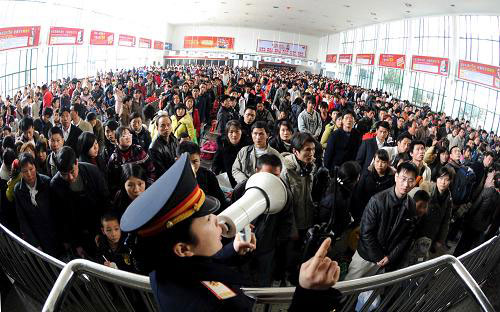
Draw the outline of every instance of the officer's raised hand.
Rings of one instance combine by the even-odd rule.
[[[299,277],[299,282],[300,286],[306,289],[314,289],[318,290],[327,289],[335,285],[339,279],[340,269],[336,261],[332,261],[329,257],[326,256],[332,239],[328,238],[323,241],[323,242],[314,256],[306,262],[301,265]]]
[[[234,239],[233,243],[234,249],[238,254],[243,255],[255,250],[256,248],[256,237],[252,230],[250,242],[247,242],[242,239],[240,233],[237,234]]]

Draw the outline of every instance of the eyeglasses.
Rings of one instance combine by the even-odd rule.
[[[414,178],[408,178],[404,176],[398,176],[398,178],[399,178],[401,182],[406,183],[406,182],[410,184],[412,184],[416,181],[415,180]]]

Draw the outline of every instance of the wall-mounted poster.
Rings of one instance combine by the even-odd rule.
[[[54,27],[50,27],[48,45],[82,45],[83,41],[84,29],[78,28]]]
[[[492,88],[496,89],[500,89],[500,67],[484,64],[467,61],[463,60],[459,60],[458,71],[457,75],[458,79],[465,80]]]
[[[282,42],[268,40],[264,40],[258,39],[257,42],[257,47],[256,52],[276,54],[290,56],[306,58],[307,46],[298,44]]]
[[[119,46],[130,47],[135,47],[136,43],[136,38],[137,37],[128,35],[120,34],[119,37],[118,44]]]
[[[90,44],[93,45],[105,45],[112,46],[114,43],[114,33],[101,31],[92,30],[91,32],[90,39]]]
[[[154,49],[161,50],[165,49],[164,48],[164,43],[161,41],[156,41],[155,39],[154,44]]]
[[[19,48],[34,47],[39,45],[40,31],[40,26],[19,26],[21,27],[16,27],[0,28],[0,51]]]
[[[340,54],[338,60],[339,64],[350,64],[352,63],[353,55],[351,54]]]
[[[379,60],[379,64],[378,65],[382,67],[387,67],[400,69],[404,69],[405,67],[405,60],[406,56],[405,55],[397,54],[380,54]]]
[[[327,54],[326,57],[326,63],[336,63],[337,61],[337,54]]]
[[[434,57],[413,55],[412,58],[411,70],[416,71],[434,74],[444,76],[449,76],[449,59],[447,58]]]
[[[375,54],[357,54],[356,57],[356,64],[359,65],[374,65],[375,58]]]
[[[234,48],[234,43],[235,39],[228,37],[204,36],[184,36],[184,49],[191,49],[195,48],[202,49],[212,49],[233,50]]]
[[[152,40],[151,39],[143,38],[139,38],[139,48],[146,48],[150,49],[151,47]]]

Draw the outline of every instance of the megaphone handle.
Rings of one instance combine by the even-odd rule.
[[[243,233],[243,237],[242,237],[245,242],[250,243],[251,239],[251,237],[252,233],[251,228],[249,224],[245,226],[242,231]]]

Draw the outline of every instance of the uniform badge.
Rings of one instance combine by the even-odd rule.
[[[123,258],[124,262],[126,265],[130,265],[131,264],[130,260],[130,256],[127,254],[123,254]]]
[[[229,287],[220,282],[212,281],[201,281],[201,283],[211,291],[218,299],[223,300],[231,298],[236,296],[236,293],[232,291]]]

